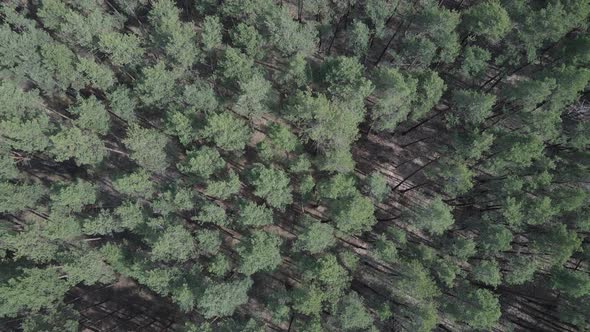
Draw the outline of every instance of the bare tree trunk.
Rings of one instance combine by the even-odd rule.
[[[430,117],[425,119],[420,122],[402,133],[400,134],[403,136],[404,136],[413,131],[424,124],[425,123],[443,114],[443,111],[439,111],[434,115]]]
[[[406,177],[398,184],[394,187],[393,186],[392,191],[394,191],[398,188],[413,176],[417,173],[425,168],[439,159],[438,157],[431,160],[425,164],[414,171]]]
[[[346,21],[351,10],[351,9],[350,5],[349,8],[347,12],[341,17],[336,26],[328,48],[326,53],[330,53],[331,49],[333,45],[337,35],[340,30],[340,27],[342,23]]]

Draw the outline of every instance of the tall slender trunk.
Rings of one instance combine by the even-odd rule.
[[[346,21],[351,10],[351,9],[350,5],[349,8],[347,12],[340,18],[335,28],[335,30],[331,39],[329,46],[327,50],[327,53],[330,53],[332,47],[339,31],[340,31],[340,27],[342,23]]]
[[[444,113],[443,111],[439,111],[432,116],[421,121],[417,124],[405,131],[400,134],[403,136],[404,136],[418,128],[427,122],[443,114]]]
[[[389,48],[391,44],[395,38],[397,34],[403,23],[404,22],[401,22],[388,42],[380,54],[374,65],[377,66],[384,56]]]
[[[438,157],[433,159],[432,159],[425,164],[421,166],[417,169],[411,173],[406,177],[398,184],[392,188],[392,191],[394,191],[398,188],[413,176],[425,168],[439,159]]]

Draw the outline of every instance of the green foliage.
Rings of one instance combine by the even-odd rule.
[[[245,279],[216,284],[210,284],[205,290],[202,296],[199,298],[197,306],[206,318],[211,318],[217,316],[228,316],[232,315],[238,306],[244,304],[248,301],[248,297],[247,293],[253,283],[251,279],[247,278]]]
[[[321,301],[326,301],[332,305],[336,305],[339,300],[344,294],[345,290],[349,287],[351,279],[347,271],[337,260],[336,256],[328,254],[322,257],[309,268],[309,270],[305,271],[304,278],[316,284],[324,290],[323,294],[321,294]]]
[[[0,180],[9,180],[17,178],[19,175],[19,171],[17,165],[15,161],[10,154],[8,149],[4,150],[4,149],[0,144]]]
[[[322,77],[328,91],[332,97],[346,99],[358,99],[362,100],[366,97],[373,91],[373,87],[370,81],[363,77],[363,70],[362,66],[357,59],[343,56],[325,59],[322,69]]]
[[[42,315],[35,315],[27,317],[21,322],[21,327],[24,332],[43,331],[52,331],[75,332],[79,330],[79,312],[69,306],[59,305],[55,308],[50,309]]]
[[[79,115],[75,122],[76,125],[81,128],[91,130],[101,135],[105,135],[109,130],[109,116],[106,109],[103,104],[98,101],[93,95],[89,99],[84,99],[74,106],[68,109],[68,112]]]
[[[252,0],[246,1],[234,0],[230,0],[223,4],[221,11],[224,15],[229,17],[242,20],[250,23],[255,20],[258,16],[262,16],[268,11],[273,9],[272,3],[267,0]]]
[[[258,58],[262,56],[263,52],[263,37],[258,33],[257,29],[253,26],[240,22],[234,28],[230,33],[231,38],[234,45],[239,48],[247,55],[252,58]]]
[[[283,125],[275,124],[271,124],[268,128],[267,135],[267,139],[261,142],[257,146],[262,156],[267,159],[271,159],[275,157],[283,157],[294,150],[299,147],[299,139],[293,134],[289,128]]]
[[[105,33],[120,27],[122,22],[118,21],[115,16],[107,15],[99,4],[95,3],[87,3],[84,5],[72,6],[75,8],[69,8],[60,0],[51,0],[44,3],[37,15],[41,18],[45,26],[56,31],[66,40],[84,47],[90,47],[94,45],[98,36],[102,33]]]
[[[453,261],[449,259],[439,259],[434,267],[437,278],[447,287],[451,288],[454,286],[456,278],[461,274],[461,267]]]
[[[293,303],[294,301],[293,309],[298,312],[310,316],[315,316],[319,315],[322,309],[322,302],[325,296],[322,290],[316,286],[312,285],[309,287],[301,288],[297,288],[293,293]]]
[[[268,32],[270,44],[274,46],[283,56],[288,56],[297,53],[301,53],[311,55],[316,48],[317,40],[317,30],[310,24],[301,24],[293,20],[287,8],[281,7],[271,12],[266,19],[264,23],[264,27]]]
[[[107,66],[100,64],[96,63],[93,59],[89,59],[84,57],[79,57],[79,63],[77,68],[83,77],[87,80],[88,84],[94,87],[105,91],[110,88],[115,84],[115,79],[114,74],[111,69]]]
[[[215,224],[219,225],[223,225],[227,223],[227,220],[225,210],[221,207],[213,203],[209,203],[202,206],[200,211],[197,217],[192,219],[202,222],[206,222]]]
[[[439,101],[447,87],[443,80],[439,76],[436,72],[427,69],[416,73],[415,76],[418,81],[417,90],[417,96],[414,103],[414,109],[410,117],[413,120],[417,120],[421,118],[431,110]]]
[[[177,136],[181,144],[185,146],[189,145],[194,139],[196,135],[196,131],[194,129],[192,125],[192,120],[186,115],[180,112],[176,111],[171,112],[167,113],[167,125],[169,133]]]
[[[165,216],[171,214],[175,212],[185,211],[193,209],[194,205],[194,194],[192,188],[180,187],[176,187],[161,193],[160,193],[158,198],[152,202],[152,207],[154,211],[160,214]]]
[[[271,89],[271,84],[262,75],[256,74],[246,81],[239,81],[240,94],[235,105],[236,112],[247,117],[256,117],[260,116],[268,111],[269,94]]]
[[[184,262],[191,258],[194,254],[196,247],[194,240],[190,232],[185,229],[182,225],[175,225],[177,226],[172,226],[166,229],[161,233],[156,241],[151,245],[152,249],[151,255],[154,260],[167,261],[175,261]]]
[[[473,125],[481,124],[490,114],[493,106],[496,100],[495,96],[490,94],[482,93],[476,91],[460,90],[456,90],[453,95],[453,100],[460,120]]]
[[[472,6],[464,13],[462,18],[464,27],[469,33],[487,38],[493,41],[497,41],[506,35],[512,27],[509,15],[498,0],[487,0]]]
[[[178,164],[177,166],[179,170],[185,173],[190,173],[205,179],[209,178],[214,172],[224,167],[226,162],[221,157],[218,151],[210,147],[204,146],[196,150],[187,151],[187,157],[183,162]]]
[[[570,258],[572,254],[580,249],[582,241],[576,232],[568,229],[565,224],[556,224],[547,226],[545,230],[541,235],[537,237],[533,243],[533,248],[546,254],[550,259],[550,264],[555,265],[562,265]]]
[[[483,73],[488,66],[488,62],[491,58],[491,55],[489,51],[476,46],[467,46],[463,54],[463,58],[461,67],[460,71],[462,75],[468,78],[474,78]]]
[[[146,217],[143,210],[141,205],[137,203],[125,202],[114,210],[115,215],[117,215],[120,220],[120,223],[123,228],[131,229],[132,230],[143,224],[145,221]]]
[[[212,86],[207,83],[203,81],[198,81],[193,84],[187,85],[184,87],[183,98],[184,102],[198,111],[211,112],[217,108],[218,104],[217,98]]]
[[[14,184],[2,181],[0,184],[0,212],[16,212],[27,208],[31,208],[35,207],[37,201],[41,199],[45,194],[44,190],[40,185]]]
[[[263,231],[254,231],[246,241],[240,243],[236,250],[241,257],[239,271],[246,275],[251,275],[260,271],[273,271],[282,261],[280,251],[281,239],[276,235],[267,233]]]
[[[119,66],[127,66],[139,64],[144,51],[141,46],[139,38],[133,34],[126,34],[115,32],[109,32],[99,35],[99,46],[101,50],[109,55],[113,64]]]
[[[202,36],[202,40],[203,46],[206,51],[212,50],[220,45],[222,40],[222,26],[218,17],[214,16],[208,16],[203,19]]]
[[[269,0],[201,0],[182,2],[167,0],[55,0],[33,1],[8,0],[0,8],[0,314],[6,328],[27,331],[74,331],[92,323],[66,303],[72,294],[91,301],[113,282],[135,294],[137,286],[154,295],[146,299],[155,307],[165,298],[169,313],[182,318],[180,330],[261,332],[270,324],[302,332],[391,330],[430,331],[439,327],[472,330],[512,329],[494,289],[507,294],[520,287],[548,288],[560,297],[554,308],[538,307],[538,317],[551,308],[554,325],[587,331],[590,289],[587,234],[590,229],[587,184],[590,140],[585,93],[590,81],[588,23],[590,4],[582,0],[523,1],[485,0],[454,4],[429,0],[301,1],[285,3]],[[411,190],[391,192],[386,177],[394,173],[412,182]],[[519,317],[519,308],[511,308],[510,316]],[[106,316],[100,322],[109,325],[114,316]]]
[[[408,312],[412,318],[410,327],[416,331],[423,332],[428,332],[434,330],[438,322],[438,314],[436,305],[433,303],[424,303],[411,308]]]
[[[77,165],[95,165],[101,162],[106,156],[107,152],[100,138],[95,133],[83,131],[77,127],[72,127],[70,128],[66,128],[50,138],[53,145],[52,150],[54,157],[57,161],[65,161],[73,157]]]
[[[210,181],[206,189],[206,193],[211,196],[222,199],[226,199],[239,192],[241,187],[241,183],[239,177],[234,171],[230,171],[227,179],[223,180],[215,181]]]
[[[26,311],[35,313],[43,309],[49,309],[53,308],[60,302],[70,286],[67,282],[59,278],[58,270],[54,267],[50,266],[44,269],[35,268],[23,269],[19,275],[9,279],[0,285],[0,316],[5,317],[15,317],[21,313]]]
[[[451,161],[447,162],[444,162],[438,170],[437,168],[437,175],[444,179],[444,184],[443,191],[452,196],[462,195],[466,193],[474,186],[473,179],[475,173],[464,163],[457,161]]]
[[[501,171],[504,169],[527,167],[531,165],[533,161],[540,158],[544,149],[543,139],[539,136],[534,134],[524,135],[512,134],[502,135],[496,142],[496,145],[499,150],[498,154],[491,164],[492,170]]]
[[[345,331],[365,330],[372,326],[373,319],[367,308],[366,308],[362,299],[356,292],[351,292],[341,300],[338,306],[337,313],[338,325]]]
[[[366,24],[360,21],[355,21],[352,25],[348,42],[353,54],[361,57],[365,55],[368,49],[370,36],[370,31]]]
[[[416,16],[415,21],[420,31],[424,35],[439,48],[438,57],[440,61],[449,63],[453,61],[458,54],[460,48],[458,40],[458,35],[456,32],[456,28],[459,23],[460,19],[459,13],[450,10],[432,3],[428,3],[423,10],[419,11]]]
[[[107,284],[116,280],[113,269],[103,261],[103,258],[99,252],[91,250],[83,254],[79,257],[76,257],[74,261],[66,264],[62,267],[63,271],[67,274],[68,280],[72,284],[83,283],[90,286],[98,283]]]
[[[79,77],[75,67],[75,55],[69,48],[62,44],[53,43],[49,43],[41,46],[41,55],[44,69],[48,72],[44,74],[50,77],[44,77],[43,88],[49,90],[53,93],[65,91],[70,86],[75,84]]]
[[[564,107],[574,102],[578,99],[580,93],[584,91],[590,80],[590,71],[586,68],[581,68],[574,66],[564,66],[566,65],[548,71],[544,76],[549,77],[544,79],[547,80],[554,79],[557,85],[556,89],[552,93],[548,101],[548,108],[551,110],[560,110]]]
[[[399,66],[404,65],[415,66],[421,68],[427,68],[435,59],[437,48],[434,42],[428,39],[415,36],[408,36],[402,41],[401,48],[399,52],[402,62]]]
[[[451,312],[459,319],[464,321],[472,327],[478,329],[488,329],[494,326],[497,322],[501,315],[501,313],[498,298],[491,291],[484,289],[476,289],[468,292],[461,304],[452,309]]]
[[[356,235],[369,230],[376,222],[374,214],[374,207],[370,199],[359,194],[356,194],[349,198],[336,201],[331,208],[331,213],[338,229],[347,234]]]
[[[289,171],[293,173],[305,173],[309,171],[312,165],[308,155],[304,154],[299,156],[296,159],[292,161],[290,166]]]
[[[141,102],[148,106],[155,107],[165,105],[173,100],[175,93],[177,75],[175,72],[167,70],[165,63],[161,61],[150,67],[144,67],[142,71],[142,78],[135,90],[138,95]]]
[[[550,95],[552,90],[556,87],[556,81],[550,78],[546,78],[542,80],[536,80],[532,79],[519,81],[508,89],[505,93],[508,99],[516,103],[523,108],[524,111],[530,111],[534,109],[545,100]]]
[[[249,139],[250,131],[248,127],[244,121],[226,112],[226,113],[213,114],[208,117],[207,125],[202,131],[203,136],[213,141],[215,145],[224,150],[233,151],[243,150]]]
[[[367,179],[367,183],[371,196],[379,202],[383,201],[388,194],[390,193],[390,189],[387,181],[385,177],[379,172],[375,171],[375,172],[371,173]]]
[[[12,115],[22,117],[33,115],[37,114],[42,105],[42,101],[37,90],[33,90],[25,92],[14,83],[7,80],[0,83],[0,94],[2,97],[4,102],[0,106],[0,115],[3,117],[7,117]]]
[[[165,150],[167,142],[166,136],[153,129],[142,128],[137,125],[132,125],[127,132],[127,138],[122,141],[127,146],[130,151],[130,157],[146,170],[159,173],[163,173],[168,166],[167,154]]]
[[[47,136],[51,129],[48,116],[41,115],[30,119],[19,119],[15,117],[0,120],[0,129],[7,142],[10,147],[28,152],[45,150],[50,144],[49,140]]]
[[[74,240],[82,235],[82,223],[75,215],[67,215],[62,212],[57,211],[50,214],[44,227],[40,230],[43,236],[52,241],[58,240],[65,241],[69,241]]]
[[[109,211],[105,210],[101,210],[97,216],[88,218],[84,220],[83,225],[83,230],[84,234],[93,235],[111,235],[109,234],[122,231],[122,228],[119,222],[113,216]]]
[[[124,120],[128,122],[132,122],[136,121],[136,117],[134,113],[136,107],[137,101],[130,96],[130,91],[126,88],[119,87],[114,90],[108,94],[108,98],[112,112]]]
[[[414,212],[408,212],[406,219],[416,227],[423,229],[434,235],[440,235],[454,224],[454,220],[451,209],[446,203],[444,203],[440,197],[435,197],[427,206],[419,207]]]
[[[504,278],[507,283],[513,285],[520,285],[525,283],[533,279],[535,273],[539,267],[539,263],[532,257],[528,256],[518,256],[511,259],[508,265],[509,267],[509,272],[505,273]]]
[[[499,269],[498,263],[494,260],[481,260],[478,264],[474,266],[472,272],[475,280],[479,281],[483,283],[494,287],[498,286],[501,282],[501,275]]]
[[[269,225],[273,223],[273,212],[269,209],[262,205],[258,205],[253,202],[248,202],[243,204],[240,210],[239,217],[239,224],[247,226],[260,226]]]
[[[426,268],[415,259],[404,264],[403,274],[399,278],[399,284],[393,292],[399,292],[403,295],[413,298],[419,301],[423,301],[438,296],[440,292],[434,281]]]
[[[306,58],[304,54],[298,53],[293,56],[289,58],[289,61],[285,71],[277,75],[277,80],[282,83],[290,87],[301,87],[307,85],[311,79],[312,74],[311,67]]]
[[[367,0],[366,5],[365,12],[372,23],[374,27],[374,32],[375,36],[381,38],[385,32],[386,24],[388,17],[393,14],[394,8],[396,8],[400,1],[374,0]]]
[[[318,222],[312,220],[308,220],[304,230],[298,237],[294,247],[300,250],[304,250],[309,252],[312,254],[319,254],[335,244],[336,240],[334,236],[334,229],[330,224]]]
[[[399,123],[405,120],[412,109],[412,104],[416,98],[417,80],[409,76],[405,75],[393,68],[379,68],[375,74],[376,76],[375,81],[376,87],[375,92],[378,98],[371,115],[373,122],[372,127],[379,131],[393,131]]]
[[[347,149],[343,148],[338,148],[334,149],[327,150],[320,160],[319,162],[320,166],[320,170],[329,172],[333,172],[348,173],[354,170],[355,164],[351,151]]]
[[[182,22],[179,17],[180,11],[171,0],[158,0],[153,5],[149,13],[149,19],[150,23],[153,27],[152,40],[155,46],[162,48],[168,57],[170,57],[175,63],[184,68],[189,67],[199,60],[200,56],[196,43],[194,28],[188,23]]]
[[[223,255],[219,253],[215,253],[217,254],[213,257],[213,259],[209,264],[207,268],[207,271],[215,276],[222,277],[226,275],[230,270],[231,268],[230,261]]]
[[[359,111],[358,99],[356,102],[330,102],[323,94],[319,94],[317,97],[308,92],[307,93],[299,92],[294,97],[288,110],[290,116],[292,117],[303,126],[303,130],[304,138],[313,140],[326,154],[323,169],[330,171],[350,172],[354,166],[349,149],[350,144],[356,140],[358,133],[358,124],[362,121],[364,116],[363,111]]]
[[[476,252],[476,243],[472,239],[460,238],[455,238],[450,249],[450,253],[460,259],[465,260],[473,256]]]
[[[253,62],[252,58],[232,47],[228,47],[224,52],[224,56],[220,64],[221,74],[224,79],[228,81],[246,82],[254,75]]]
[[[375,244],[374,254],[380,260],[385,262],[392,263],[396,261],[398,257],[398,252],[395,243],[387,239],[387,238],[384,234],[380,234]]]
[[[492,224],[482,227],[480,233],[479,241],[479,245],[484,251],[493,252],[504,251],[510,249],[510,244],[512,240],[513,236],[511,231],[503,225],[499,224]]]
[[[590,294],[590,278],[587,273],[566,268],[559,268],[552,271],[551,284],[552,288],[562,291],[568,295],[577,298]]]
[[[95,203],[97,198],[96,187],[91,183],[83,181],[79,181],[77,182],[60,188],[50,195],[52,211],[53,210],[60,213],[81,212],[84,206]]]
[[[196,239],[198,243],[197,246],[200,251],[211,254],[217,254],[219,250],[222,243],[219,232],[215,230],[203,229],[196,235]]]
[[[266,167],[258,163],[251,171],[251,184],[255,187],[254,194],[266,200],[267,203],[272,207],[283,211],[287,205],[291,204],[293,200],[291,192],[290,179],[284,171],[275,167]]]

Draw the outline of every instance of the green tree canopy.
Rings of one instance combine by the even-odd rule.
[[[55,135],[51,137],[52,147],[52,152],[56,161],[64,161],[73,158],[78,165],[95,165],[101,162],[106,157],[107,151],[100,137],[94,133],[82,130],[77,127],[72,127],[70,128],[65,128]]]
[[[247,202],[241,206],[239,217],[239,224],[247,226],[261,226],[268,225],[273,223],[273,211],[262,205],[259,205],[253,202]]]
[[[250,131],[245,122],[229,113],[225,112],[226,113],[213,114],[209,116],[207,124],[202,133],[205,137],[213,141],[215,145],[224,150],[233,151],[243,150],[249,139]]]
[[[462,16],[462,23],[467,31],[472,34],[488,38],[492,41],[496,41],[502,38],[511,30],[512,26],[510,18],[507,12],[502,6],[499,0],[487,0],[474,5],[468,8]]]
[[[417,227],[425,230],[433,234],[441,234],[448,229],[454,224],[454,219],[451,208],[445,203],[444,203],[440,197],[435,197],[427,206],[419,207],[414,212],[410,212],[407,216],[407,220]]]
[[[292,203],[293,198],[291,193],[290,180],[286,173],[281,169],[274,167],[268,167],[258,164],[251,170],[251,182],[255,189],[254,194],[262,198],[264,198],[269,205],[280,210],[284,210],[287,205]]]
[[[219,170],[225,166],[225,162],[222,158],[217,150],[210,147],[204,146],[196,150],[187,151],[187,159],[177,165],[178,169],[183,172],[192,174],[206,179],[210,177],[215,171]]]
[[[245,304],[248,300],[248,291],[252,285],[252,280],[248,278],[245,279],[216,284],[211,284],[206,287],[203,295],[199,298],[197,306],[206,318],[209,318],[217,316],[231,316],[238,306]]]
[[[312,220],[308,220],[305,229],[298,238],[295,247],[301,250],[307,251],[313,254],[321,253],[328,248],[334,245],[336,240],[334,236],[334,228],[330,224],[318,222]]]
[[[246,275],[251,275],[259,271],[266,271],[275,269],[280,264],[282,260],[280,252],[281,239],[276,235],[261,231],[254,231],[250,237],[238,246],[237,250],[241,258],[239,271]]]
[[[167,142],[166,136],[153,129],[142,128],[137,125],[133,125],[128,129],[127,136],[123,141],[130,151],[130,157],[146,170],[161,173],[168,167],[168,158],[165,150]]]

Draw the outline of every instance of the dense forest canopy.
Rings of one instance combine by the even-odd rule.
[[[0,5],[0,331],[165,331],[581,331],[590,329],[590,66],[589,1],[580,0],[4,0]],[[145,308],[164,308],[165,318],[147,311],[128,316],[127,307],[142,300]],[[92,315],[97,309],[109,313],[103,316]]]

